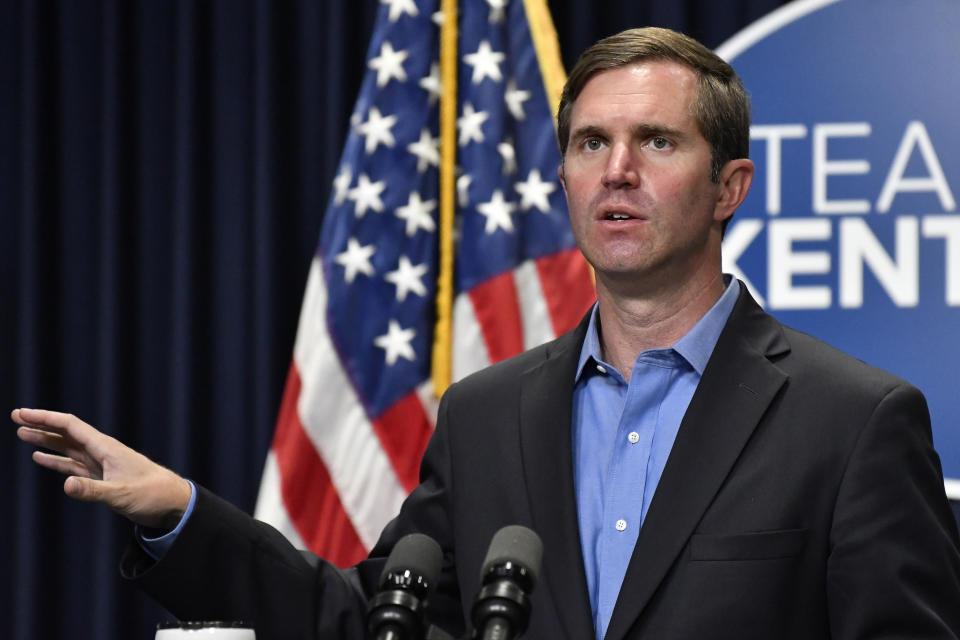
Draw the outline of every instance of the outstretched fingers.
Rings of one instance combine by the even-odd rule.
[[[92,475],[99,476],[102,472],[103,461],[108,454],[110,444],[114,440],[71,414],[35,409],[17,409],[10,413],[12,420],[20,426],[16,434],[24,442],[62,454],[86,466]]]
[[[12,411],[11,416],[12,420],[19,425],[42,431],[67,436],[85,445],[91,438],[102,434],[93,427],[71,414],[47,410],[20,408]]]
[[[35,463],[45,468],[62,473],[66,475],[83,477],[84,478],[91,478],[95,477],[87,467],[86,465],[72,458],[52,454],[40,451],[35,451],[32,456]]]

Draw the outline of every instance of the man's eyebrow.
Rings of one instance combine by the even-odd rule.
[[[659,123],[642,123],[636,125],[631,128],[631,132],[634,137],[644,139],[652,137],[661,136],[667,137],[679,140],[686,138],[686,134],[681,130]],[[607,134],[605,128],[595,125],[584,125],[572,131],[570,135],[570,141],[593,137],[607,138]]]
[[[585,125],[572,131],[570,135],[570,140],[580,139],[590,137],[605,137],[605,132],[601,127],[594,125]]]
[[[643,123],[632,127],[632,134],[636,137],[643,138],[647,138],[659,136],[667,137],[677,139],[683,139],[687,136],[682,131],[659,123]]]

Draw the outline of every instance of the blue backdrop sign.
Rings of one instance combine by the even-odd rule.
[[[960,123],[960,3],[955,0],[816,0],[791,3],[741,32],[717,51],[737,69],[751,95],[754,112],[751,151],[757,170],[750,196],[731,223],[724,242],[725,270],[743,278],[769,311],[788,324],[819,337],[860,358],[911,381],[926,393],[931,410],[935,444],[941,456],[951,498],[960,498],[960,256]]]

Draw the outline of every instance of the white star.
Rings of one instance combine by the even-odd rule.
[[[442,11],[435,11],[431,16],[431,21],[438,27],[442,27],[444,22],[444,15]]]
[[[395,271],[388,272],[384,277],[385,280],[395,285],[397,289],[396,296],[398,301],[403,302],[408,293],[413,293],[421,297],[426,296],[427,290],[421,279],[427,272],[428,268],[426,264],[422,264],[414,266],[406,256],[400,256],[398,267]]]
[[[431,213],[436,207],[436,200],[422,201],[419,193],[415,191],[411,191],[407,205],[399,207],[395,210],[396,217],[406,221],[405,233],[409,237],[413,237],[419,229],[423,229],[429,232],[433,232],[436,227]]]
[[[556,190],[556,184],[552,182],[546,182],[542,181],[540,173],[538,169],[532,169],[529,174],[526,182],[520,181],[515,184],[515,189],[520,193],[521,197],[520,207],[524,212],[534,206],[542,212],[547,214],[550,210],[550,205],[548,196]]]
[[[348,194],[350,183],[352,179],[352,174],[349,166],[344,166],[334,180],[333,183],[335,193],[334,198],[334,203],[337,205],[341,204]]]
[[[418,16],[418,10],[413,0],[381,0],[381,4],[389,4],[389,18],[390,22],[395,22],[404,14],[412,16]]]
[[[464,61],[473,67],[472,84],[479,84],[486,76],[498,82],[502,80],[502,75],[498,64],[504,60],[505,54],[501,52],[496,52],[492,50],[489,41],[485,40],[480,43],[478,50],[474,53],[464,55]]]
[[[429,104],[432,106],[442,94],[442,83],[439,74],[439,65],[432,62],[429,75],[422,78],[419,82],[419,86],[428,92],[429,96]]]
[[[384,190],[386,186],[386,181],[371,182],[369,178],[366,174],[360,174],[357,185],[350,190],[347,197],[351,200],[355,202],[355,215],[361,219],[369,208],[377,212],[382,212],[384,207],[380,195]]]
[[[490,24],[499,24],[503,23],[505,16],[505,9],[509,1],[510,0],[486,0],[488,5],[490,6],[490,10],[488,20]]]
[[[379,336],[374,339],[374,345],[385,350],[385,362],[390,366],[394,365],[399,357],[412,361],[416,360],[416,355],[410,343],[416,334],[416,329],[402,329],[397,321],[390,319],[387,334]]]
[[[525,101],[531,98],[531,92],[525,90],[521,90],[517,88],[515,80],[511,78],[507,84],[505,95],[505,99],[508,109],[515,119],[520,120],[525,120],[525,113],[523,105]]]
[[[385,86],[391,79],[396,79],[401,82],[406,81],[407,76],[402,64],[409,55],[406,50],[394,51],[391,44],[385,40],[381,46],[379,55],[368,62],[368,67],[377,71],[377,86],[381,88]]]
[[[462,147],[467,145],[470,141],[483,142],[484,136],[481,126],[489,117],[488,113],[484,111],[476,112],[471,103],[466,102],[463,109],[463,115],[457,121],[459,132],[458,144]]]
[[[502,158],[503,164],[502,171],[504,175],[508,175],[517,172],[516,153],[511,140],[507,139],[497,145],[497,149]]]
[[[374,268],[370,260],[375,252],[374,245],[361,246],[355,238],[351,237],[348,241],[348,245],[346,250],[335,257],[335,262],[345,267],[345,282],[352,283],[358,272],[371,277],[374,275]]]
[[[505,201],[501,190],[498,189],[494,191],[492,198],[489,202],[483,203],[477,206],[477,210],[486,217],[485,234],[491,234],[500,228],[508,232],[512,233],[514,229],[511,214],[515,210],[517,205],[514,203]]]
[[[473,179],[470,174],[465,174],[458,177],[456,181],[456,186],[458,205],[463,208],[469,205],[469,188]]]
[[[420,138],[415,142],[411,143],[407,146],[407,150],[418,158],[417,167],[418,172],[423,173],[430,165],[439,166],[440,159],[439,146],[439,138],[433,138],[428,127],[421,130]]]
[[[382,116],[377,107],[371,107],[369,112],[367,121],[360,124],[357,127],[358,132],[365,137],[365,149],[367,154],[372,154],[376,149],[379,144],[383,144],[391,149],[395,144],[395,140],[391,130],[392,126],[396,123],[397,119],[396,115]]]

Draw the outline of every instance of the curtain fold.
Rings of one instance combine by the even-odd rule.
[[[70,411],[250,511],[253,506],[291,352],[304,283],[359,84],[377,2],[130,0],[11,0],[0,7],[0,224],[4,245],[0,255],[0,407],[39,406]],[[7,517],[0,536],[3,569],[1,637],[17,640],[150,638],[166,614],[120,579],[115,566],[131,527],[104,509],[65,499],[60,476],[37,469],[10,430],[0,441],[0,473],[5,482],[0,512]],[[656,24],[684,30],[712,47],[781,3],[774,0],[701,1],[651,0],[596,4],[590,0],[555,0],[551,5],[568,69],[585,45],[630,25]]]

